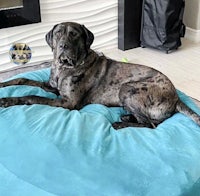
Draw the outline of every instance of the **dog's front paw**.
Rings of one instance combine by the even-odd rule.
[[[8,101],[7,103],[6,98],[1,98],[0,101],[0,107],[8,107]]]
[[[6,108],[7,107],[11,106],[16,105],[16,99],[14,98],[0,98],[0,107]]]
[[[6,87],[5,86],[5,84],[4,83],[0,83],[0,88]]]

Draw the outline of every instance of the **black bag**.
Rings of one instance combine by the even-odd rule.
[[[181,44],[181,37],[184,37],[185,33],[185,26],[183,23],[183,16],[185,4],[185,0],[143,0],[142,16],[141,31],[140,39],[141,43],[141,47],[151,47],[162,50],[166,51],[168,53],[169,51],[177,49]]]

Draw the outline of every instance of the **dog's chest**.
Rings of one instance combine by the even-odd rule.
[[[57,78],[58,78],[58,89],[59,89],[63,86],[69,89],[73,88],[78,85],[79,81],[80,83],[83,78],[84,78],[84,74],[76,74],[72,73],[74,74],[68,73],[66,74],[60,73]]]
[[[72,97],[74,97],[74,95],[79,96],[83,93],[85,92],[87,84],[85,77],[85,74],[83,73],[78,72],[74,72],[70,70],[71,71],[64,71],[59,73],[57,77],[57,89],[59,90],[60,94],[63,98],[69,99]]]

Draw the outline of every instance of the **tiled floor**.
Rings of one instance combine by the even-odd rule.
[[[120,61],[123,58],[127,58],[129,62],[135,63],[142,64],[152,67],[160,71],[169,77],[174,84],[176,88],[182,91],[188,95],[200,101],[200,43],[196,44],[183,38],[182,42],[182,46],[176,51],[169,54],[166,54],[163,52],[152,49],[146,48],[137,48],[125,51],[125,52],[117,49],[107,50],[103,51],[105,55],[109,57]]]

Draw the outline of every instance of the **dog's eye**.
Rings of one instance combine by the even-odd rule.
[[[71,31],[70,30],[69,35],[75,37],[77,36],[77,33],[73,31]]]
[[[54,34],[59,37],[60,35],[61,37],[62,32],[60,31],[58,31]]]

